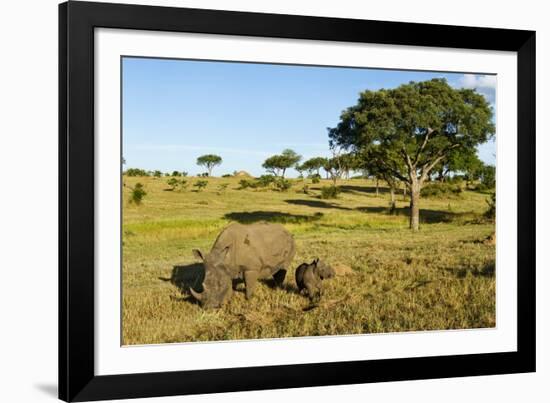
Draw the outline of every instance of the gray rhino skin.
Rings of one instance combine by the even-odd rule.
[[[273,277],[277,285],[281,286],[286,275],[286,271],[295,255],[295,243],[291,234],[280,224],[263,223],[245,224],[233,223],[226,227],[218,236],[209,254],[205,256],[198,250],[193,250],[194,255],[204,261],[205,271],[205,279],[203,283],[203,293],[190,289],[191,294],[206,308],[218,308],[231,297],[233,280],[240,279],[244,280],[247,300],[251,298],[258,279]]]
[[[321,297],[321,292],[322,280],[334,277],[336,272],[328,265],[317,258],[310,263],[302,263],[296,270],[295,275],[296,283],[301,294],[307,295],[312,302],[319,302]]]

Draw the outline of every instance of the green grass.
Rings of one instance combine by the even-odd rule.
[[[339,182],[342,190],[337,199],[320,199],[320,189],[331,184],[324,180],[317,185],[308,180],[309,194],[302,193],[303,183],[297,180],[288,192],[257,189],[239,190],[238,178],[207,178],[209,184],[200,193],[193,190],[170,191],[165,178],[125,177],[123,193],[123,344],[141,344],[200,341],[448,329],[495,327],[495,247],[482,241],[494,231],[494,225],[481,218],[487,207],[487,195],[469,191],[447,199],[427,198],[421,200],[421,230],[414,234],[408,229],[408,201],[398,194],[396,214],[388,215],[389,197],[385,188],[376,196],[372,182],[357,179]],[[187,293],[187,287],[198,281],[196,275],[202,269],[190,251],[196,247],[208,252],[219,231],[232,221],[251,223],[259,220],[282,223],[296,238],[297,253],[283,289],[272,289],[269,281],[259,284],[252,301],[245,300],[243,290],[237,290],[229,302],[219,310],[203,310]],[[300,263],[316,258],[350,266],[355,274],[323,281],[323,296],[319,307],[310,309],[308,300],[298,294],[294,280],[294,270]],[[131,190],[137,181],[143,183],[147,193],[140,206],[128,202]],[[220,185],[226,183],[228,187],[220,193]]]

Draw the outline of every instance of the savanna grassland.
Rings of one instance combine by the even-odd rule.
[[[389,196],[385,187],[376,195],[373,182],[362,179],[337,181],[343,192],[335,199],[324,200],[319,197],[320,187],[331,183],[324,180],[319,184],[309,184],[309,193],[304,194],[300,179],[287,191],[248,189],[239,190],[239,178],[206,178],[208,184],[202,192],[192,188],[168,191],[167,178],[124,177],[123,193],[123,322],[123,344],[139,344],[327,335],[447,329],[495,327],[495,245],[484,240],[494,232],[494,224],[483,218],[489,195],[467,190],[460,194],[439,198],[421,198],[421,231],[413,234],[408,228],[408,200],[398,193],[396,212],[388,213]],[[295,238],[297,253],[282,289],[273,289],[270,281],[260,282],[251,301],[245,300],[244,292],[235,291],[230,301],[218,310],[203,310],[188,293],[188,288],[201,282],[202,266],[192,255],[193,247],[208,252],[216,236],[230,221],[249,223],[262,220],[282,223]],[[308,299],[298,294],[294,279],[294,269],[301,263],[317,257],[331,264],[339,263],[351,267],[354,273],[324,281],[321,303],[312,310]],[[128,202],[130,189],[140,181],[147,193],[140,205]],[[187,178],[192,184],[198,178]]]

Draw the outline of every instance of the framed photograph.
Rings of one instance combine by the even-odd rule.
[[[67,402],[512,373],[535,371],[535,32],[528,31],[84,2],[59,5],[59,240],[59,398]]]

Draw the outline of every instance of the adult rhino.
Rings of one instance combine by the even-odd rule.
[[[218,236],[209,254],[204,256],[199,250],[193,250],[194,256],[203,260],[205,268],[205,279],[203,283],[203,292],[200,293],[190,288],[191,294],[206,308],[218,308],[231,297],[233,279],[244,279],[247,300],[251,298],[258,279],[263,278],[273,277],[277,285],[281,286],[283,282],[288,268],[295,254],[295,243],[291,234],[280,224],[258,223],[247,225],[233,223],[226,227]]]

